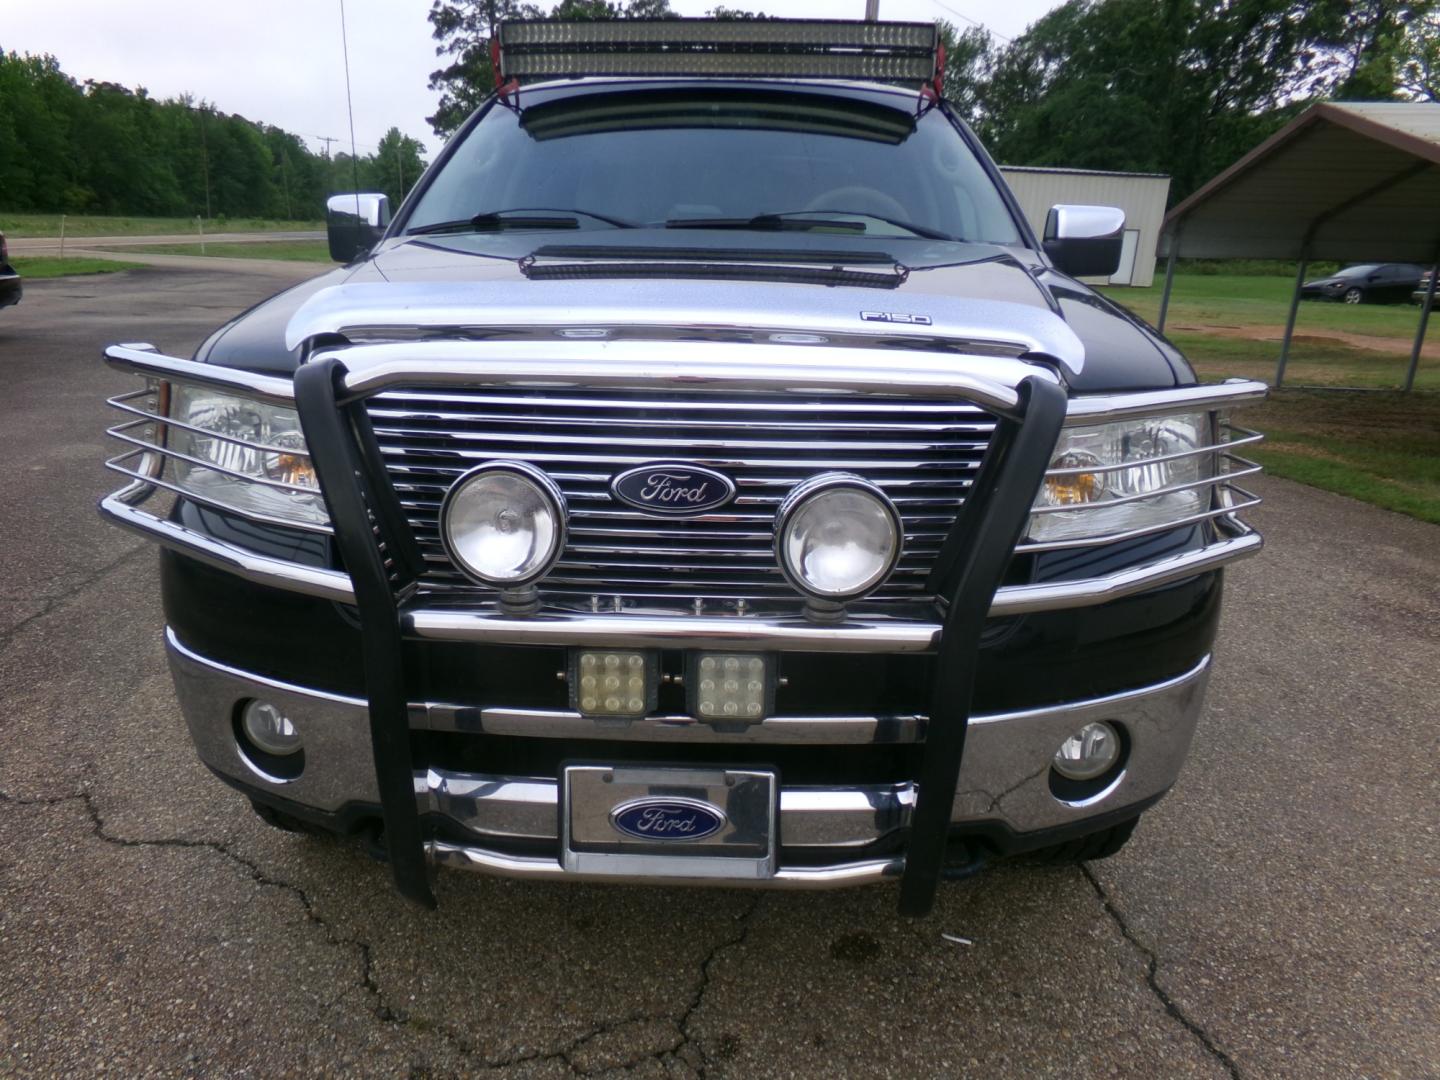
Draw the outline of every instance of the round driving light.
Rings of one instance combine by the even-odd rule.
[[[447,494],[441,510],[441,538],[450,557],[461,570],[482,583],[511,590],[530,583],[548,573],[564,547],[565,515],[563,494],[553,481],[540,470],[521,462],[489,462],[461,476]]]
[[[860,477],[839,473],[815,476],[795,487],[779,508],[776,527],[776,555],[787,578],[799,590],[821,600],[838,601],[860,597],[878,587],[892,571],[900,555],[904,528],[895,507],[879,488]]]
[[[242,724],[245,736],[261,751],[280,757],[294,753],[301,748],[301,738],[292,722],[277,706],[269,702],[257,699],[246,703],[242,715]]]
[[[1102,776],[1114,766],[1121,753],[1121,740],[1118,732],[1111,724],[1104,722],[1090,722],[1081,727],[1061,744],[1054,757],[1053,766],[1062,776],[1072,780],[1090,780]]]

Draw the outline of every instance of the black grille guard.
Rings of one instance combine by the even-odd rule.
[[[345,391],[346,368],[337,357],[325,357],[298,369],[294,384],[295,403],[334,528],[339,555],[352,580],[363,633],[371,737],[392,875],[400,893],[428,908],[437,906],[429,883],[418,809],[414,796],[400,612],[387,558],[401,582],[414,579],[422,560],[380,459],[363,402]],[[901,913],[918,917],[930,911],[944,868],[951,812],[970,714],[979,639],[1003,573],[1019,539],[1066,415],[1067,395],[1057,383],[1036,374],[1020,382],[1018,407],[1008,415],[1001,415],[974,486],[940,552],[930,580],[938,595],[949,599],[934,666],[929,730],[919,771],[917,800],[906,845],[899,904]]]

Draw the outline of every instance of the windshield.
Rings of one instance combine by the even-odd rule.
[[[899,237],[927,236],[976,242],[1019,244],[1020,234],[997,189],[956,129],[935,108],[923,114],[856,99],[792,91],[647,89],[576,95],[526,106],[522,91],[519,111],[496,104],[468,136],[422,196],[406,225],[408,231],[434,231],[471,222],[490,228],[515,209],[527,227],[600,229],[618,227],[833,230],[844,235]]]
[[[1361,264],[1344,268],[1338,271],[1334,276],[1344,278],[1361,277],[1365,276],[1376,271],[1380,268],[1378,264]]]

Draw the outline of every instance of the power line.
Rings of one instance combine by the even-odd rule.
[[[1013,39],[1009,37],[999,33],[980,21],[958,11],[939,0],[933,0],[937,7],[961,19],[977,28],[982,29],[994,37],[1008,43]]]

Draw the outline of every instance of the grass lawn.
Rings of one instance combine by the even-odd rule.
[[[196,232],[195,218],[167,218],[108,216],[65,215],[65,237],[183,234]],[[34,237],[58,237],[60,233],[61,214],[0,213],[0,230],[11,239]],[[314,231],[325,229],[324,221],[283,221],[243,218],[230,219],[220,218],[205,221],[206,232]]]
[[[1185,274],[1177,272],[1167,319],[1167,331],[1179,334],[1189,327],[1285,326],[1294,281],[1292,277],[1204,274]],[[1309,300],[1301,302],[1296,325],[1297,337],[1316,330],[1334,330],[1403,340],[1406,352],[1417,327],[1419,308],[1409,303],[1348,305],[1331,301]],[[1156,283],[1149,288],[1108,287],[1102,291],[1153,324],[1157,318],[1163,286],[1163,267],[1157,267]]]
[[[12,258],[12,264],[24,280],[31,280],[78,275],[100,274],[140,268],[142,264],[108,259],[43,257]]]
[[[1242,411],[1237,420],[1268,435],[1250,454],[1271,473],[1342,494],[1440,525],[1440,360],[1422,355],[1413,395],[1393,392],[1403,381],[1419,311],[1412,305],[1348,305],[1308,300],[1301,304],[1286,374],[1287,387],[1277,391],[1263,405]],[[1273,381],[1280,342],[1235,336],[1252,327],[1284,328],[1293,277],[1177,273],[1167,323],[1168,336],[1189,358],[1205,382],[1234,376]],[[1149,289],[1113,288],[1105,292],[1152,323],[1157,316],[1163,280]],[[1379,392],[1292,389],[1288,384],[1362,388]],[[1431,337],[1440,342],[1440,316],[1432,317]],[[1341,337],[1362,334],[1370,347],[1361,347]]]
[[[1242,411],[1237,421],[1265,432],[1267,441],[1241,451],[1263,464],[1268,472],[1358,499],[1440,525],[1440,393],[1341,393],[1330,391],[1280,389],[1262,405]]]
[[[203,254],[207,257],[231,257],[327,263],[331,262],[327,242],[323,241],[276,241],[233,243],[206,243]],[[141,253],[201,256],[200,243],[133,246],[129,248],[116,246],[113,250]]]

